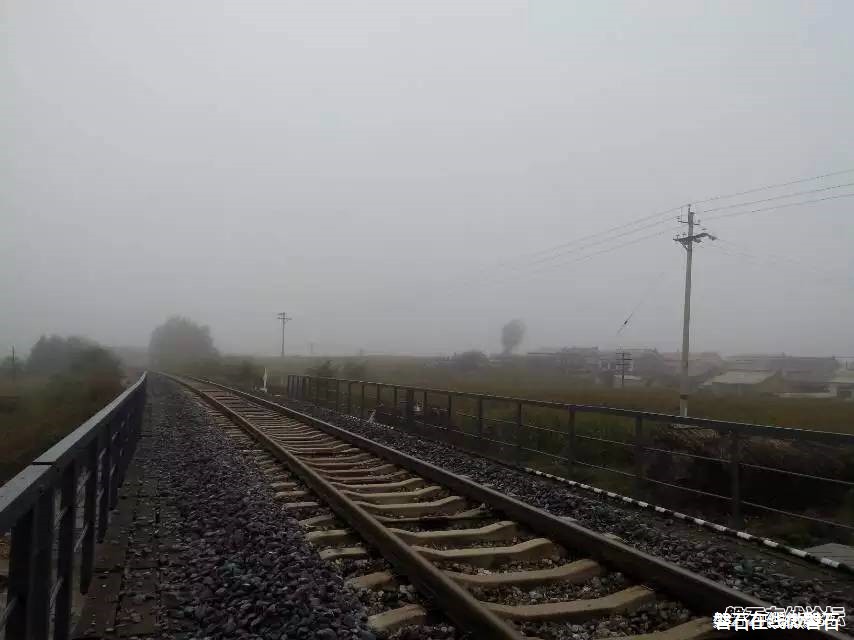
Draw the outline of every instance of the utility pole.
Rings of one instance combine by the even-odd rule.
[[[15,348],[13,345],[12,349],[11,360],[11,376],[13,381],[17,378],[17,368]]]
[[[619,351],[617,354],[617,359],[616,364],[619,366],[621,378],[621,388],[625,389],[625,375],[632,360],[629,352],[625,351]]]
[[[285,312],[282,312],[277,315],[277,317],[282,323],[282,332],[281,353],[281,357],[284,358],[284,345],[285,327],[286,323],[293,318],[288,317]]]
[[[688,400],[690,392],[688,370],[689,372],[690,312],[692,265],[693,244],[701,242],[704,237],[715,241],[715,237],[705,232],[694,234],[694,225],[700,222],[694,219],[695,214],[692,210],[692,205],[688,204],[687,221],[679,217],[679,222],[688,225],[687,235],[677,237],[673,239],[684,246],[686,253],[686,267],[683,315],[683,325],[680,396],[680,414],[683,418],[688,416]]]
[[[283,388],[284,384],[284,350],[285,328],[286,323],[293,318],[288,317],[285,312],[280,312],[276,317],[282,322],[282,333],[281,350],[282,368],[280,376],[280,384]]]

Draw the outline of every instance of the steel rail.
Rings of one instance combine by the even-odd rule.
[[[411,581],[422,594],[432,601],[460,627],[474,633],[474,637],[501,640],[522,640],[523,636],[504,620],[484,607],[466,590],[421,556],[369,513],[340,492],[311,468],[234,410],[180,378],[167,376],[194,392],[215,409],[226,415],[253,438],[260,442],[273,455],[287,466],[339,516],[343,519],[368,542],[376,547],[385,558]],[[189,378],[198,382],[218,386],[199,379]]]
[[[463,496],[483,503],[558,543],[587,554],[594,559],[617,569],[642,583],[653,585],[701,613],[709,614],[724,610],[729,606],[754,607],[773,607],[773,604],[713,581],[660,558],[651,555],[542,510],[429,463],[381,444],[315,417],[255,395],[208,380],[188,377],[193,380],[232,393],[246,400],[311,425],[352,445],[369,451],[420,476],[453,490]],[[850,640],[850,636],[835,631],[795,630],[775,629],[775,638],[822,638],[838,640]]]

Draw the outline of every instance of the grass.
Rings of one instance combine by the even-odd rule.
[[[18,396],[21,400],[10,410],[0,411],[0,436],[4,444],[0,450],[0,483],[4,482],[21,470],[41,453],[106,405],[123,390],[119,380],[102,376],[65,374],[51,377],[21,376],[15,381],[7,380],[0,381],[0,396]]]

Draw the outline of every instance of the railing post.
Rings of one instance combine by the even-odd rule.
[[[118,501],[118,471],[120,464],[120,453],[119,446],[120,440],[126,421],[126,416],[119,416],[118,426],[113,425],[110,441],[111,457],[109,487],[109,506],[110,510],[114,509],[117,505]]]
[[[477,402],[477,436],[479,439],[483,437],[483,433],[484,419],[483,421],[484,414],[483,397],[478,395]]]
[[[364,420],[365,416],[366,392],[366,384],[362,381],[360,384],[360,410],[359,415],[360,419]]]
[[[453,394],[448,393],[447,398],[447,423],[446,425],[449,430],[454,429],[453,410]]]
[[[81,593],[88,593],[93,573],[95,541],[97,521],[96,517],[98,478],[99,441],[96,437],[89,446],[87,452],[87,462],[88,476],[85,483],[84,502],[84,532],[82,540],[81,553],[80,588]]]
[[[515,451],[515,465],[520,468],[522,464],[523,430],[523,406],[521,401],[516,402],[516,423],[515,425],[516,429],[515,440],[516,444]]]
[[[336,413],[339,411],[340,401],[340,383],[339,379],[335,379],[334,391],[335,393],[335,403],[334,410]]]
[[[396,413],[399,407],[399,390],[397,386],[393,386],[394,396],[394,412]]]
[[[108,521],[108,504],[110,493],[110,488],[111,480],[110,476],[111,460],[111,441],[112,425],[108,422],[102,431],[99,455],[100,461],[98,513],[98,517],[97,538],[98,542],[102,542],[106,532]]]
[[[35,506],[34,537],[35,546],[32,566],[33,572],[30,577],[32,582],[29,586],[27,603],[28,625],[28,638],[35,640],[47,640],[49,635],[52,582],[53,574],[52,567],[55,518],[55,499],[53,490],[46,490],[38,499]]]
[[[353,382],[348,380],[347,387],[347,400],[346,411],[347,415],[351,415],[352,411],[352,390]]]
[[[312,378],[312,380],[314,388],[314,404],[317,405],[319,404],[319,379],[317,378]]]
[[[576,411],[574,405],[569,408],[568,428],[565,455],[567,467],[567,476],[571,478],[574,474],[577,441],[576,440]]]
[[[118,457],[116,469],[116,486],[121,486],[124,484],[125,472],[129,462],[131,447],[131,440],[130,436],[133,429],[134,413],[133,408],[133,404],[129,403],[128,409],[123,410],[124,417],[121,423],[121,427],[117,439]]]
[[[408,428],[412,429],[414,426],[414,390],[407,388],[406,391],[406,424]]]
[[[74,534],[76,520],[78,471],[76,460],[68,466],[61,480],[61,508],[63,512],[60,522],[57,555],[57,580],[61,581],[57,594],[55,604],[54,635],[55,640],[66,640],[70,636],[71,610],[73,587]]]
[[[29,622],[31,618],[30,607],[30,591],[35,579],[35,569],[34,560],[36,544],[34,539],[35,519],[35,507],[32,507],[26,514],[19,518],[12,529],[11,540],[7,603],[15,602],[15,607],[11,612],[6,622],[5,635],[6,640],[24,640],[30,637]]]
[[[381,403],[382,385],[378,383],[376,385],[376,395],[375,410],[377,410]]]
[[[635,419],[634,450],[634,459],[635,491],[637,497],[642,497],[644,493],[645,483],[645,448],[643,434],[643,419],[641,415],[637,415]]]
[[[741,513],[740,463],[741,459],[741,436],[739,432],[733,429],[731,432],[730,453],[731,496],[731,527],[735,529],[740,529],[743,525]]]

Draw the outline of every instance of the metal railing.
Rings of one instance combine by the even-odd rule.
[[[0,536],[11,532],[7,599],[0,613],[0,632],[5,632],[6,640],[45,640],[50,637],[66,640],[72,632],[72,602],[75,586],[75,573],[79,574],[77,584],[80,593],[88,593],[93,576],[96,541],[102,542],[107,528],[109,511],[116,507],[119,487],[122,483],[140,433],[146,386],[146,374],[100,411],[45,452],[0,488]],[[82,503],[82,526],[78,522],[78,511]]]
[[[838,497],[841,502],[854,499],[854,478],[822,473],[822,469],[798,470],[776,466],[754,453],[758,446],[809,449],[815,458],[843,453],[854,461],[854,435],[814,430],[770,426],[590,405],[534,400],[477,393],[313,376],[288,375],[287,396],[363,418],[374,410],[378,420],[496,458],[518,467],[531,467],[573,479],[585,473],[598,479],[610,477],[627,485],[638,499],[648,499],[654,491],[658,500],[673,503],[685,496],[708,498],[728,504],[730,525],[740,529],[744,525],[743,510],[799,519],[810,525],[840,531],[847,536],[854,534],[854,523],[847,518],[803,509],[799,512],[769,504],[766,497],[752,499],[744,494],[745,489],[774,493],[779,477],[793,483],[811,482],[816,486],[815,496]],[[715,477],[707,486],[675,481],[666,473],[655,473],[655,463],[683,459]],[[658,443],[675,441],[685,433],[695,436],[710,434],[707,444],[712,453],[672,450]],[[547,413],[550,426],[536,423],[536,410]],[[593,428],[583,422],[597,419],[601,426]],[[601,455],[606,447],[618,453]],[[745,474],[749,474],[753,481],[745,483]],[[611,462],[620,459],[622,468]]]

